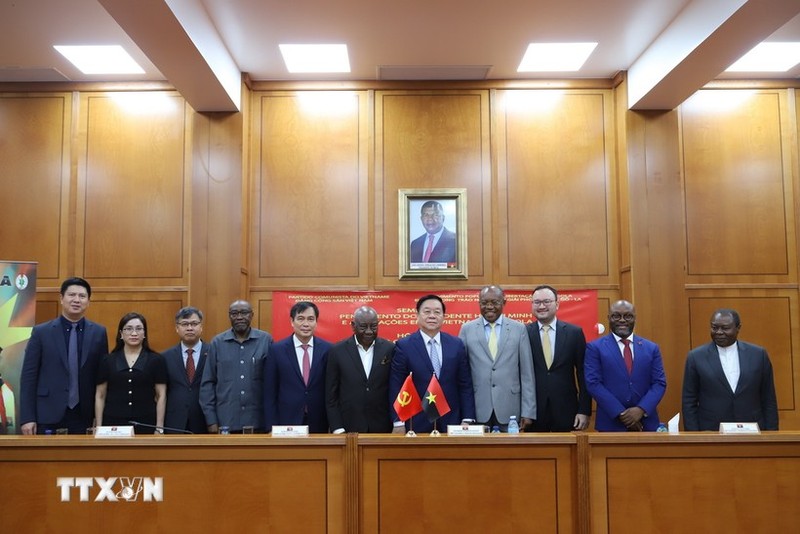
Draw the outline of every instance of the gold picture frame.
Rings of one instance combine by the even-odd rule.
[[[399,279],[439,278],[452,279],[467,279],[467,205],[466,188],[439,188],[437,189],[400,189],[398,193],[399,209]]]

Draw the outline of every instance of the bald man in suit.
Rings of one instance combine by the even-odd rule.
[[[530,426],[537,416],[537,410],[533,363],[528,335],[524,325],[503,315],[503,308],[506,301],[503,290],[499,287],[491,285],[483,288],[479,293],[479,305],[481,316],[464,324],[458,336],[465,344],[470,365],[475,396],[476,416],[478,422],[492,427],[496,425],[505,430],[512,415],[520,422],[520,430]]]
[[[778,412],[772,365],[766,350],[762,347],[737,340],[741,322],[738,312],[730,309],[719,309],[712,314],[710,325],[712,342],[690,351],[686,360],[683,384],[682,405],[684,428],[688,431],[717,431],[721,422],[757,422],[762,430],[778,430]]]

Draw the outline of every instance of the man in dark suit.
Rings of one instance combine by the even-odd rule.
[[[377,312],[371,307],[363,306],[356,310],[351,321],[351,325],[354,335],[334,345],[328,352],[325,383],[328,421],[333,433],[351,432],[368,433],[387,433],[392,431],[392,421],[388,399],[389,374],[392,357],[395,349],[394,343],[378,337],[379,318]]]
[[[762,430],[778,430],[778,411],[772,366],[766,349],[737,339],[741,325],[740,315],[733,309],[719,309],[712,314],[710,328],[712,342],[692,350],[687,356],[683,382],[682,407],[685,431],[718,431],[721,422],[757,422]]]
[[[455,264],[457,260],[456,234],[444,227],[445,216],[442,205],[438,201],[429,200],[421,206],[421,221],[427,232],[414,240],[410,244],[409,254],[411,263],[440,263]]]
[[[620,300],[611,305],[608,317],[611,333],[587,344],[584,364],[587,390],[597,403],[595,427],[598,431],[655,431],[660,423],[656,407],[665,393],[666,381],[660,349],[656,344],[633,334],[636,316],[634,306],[628,301]]]
[[[437,429],[446,429],[448,424],[458,424],[464,419],[475,419],[476,415],[473,385],[469,363],[463,342],[458,338],[441,331],[445,316],[445,304],[438,295],[425,295],[418,300],[416,305],[419,330],[397,341],[395,353],[391,366],[389,402],[393,402],[399,393],[408,374],[413,372],[413,381],[419,395],[424,395],[435,372],[438,376],[438,380],[451,411],[438,420]],[[431,432],[434,427],[424,412],[411,418],[414,432]],[[396,413],[392,413],[394,427],[393,432],[403,433],[407,430],[397,417]]]
[[[185,430],[194,433],[207,433],[207,424],[199,400],[200,387],[208,350],[201,340],[203,325],[203,313],[195,307],[184,307],[179,310],[175,317],[176,330],[181,342],[163,352],[168,374],[167,401],[165,420],[165,433],[173,433],[172,429]]]
[[[527,326],[533,360],[538,412],[537,418],[530,429],[534,432],[568,432],[572,430],[585,430],[588,426],[591,413],[591,398],[587,392],[584,376],[584,359],[586,344],[584,333],[580,327],[556,319],[556,313],[559,307],[557,291],[552,286],[540,285],[534,289],[532,296],[532,311],[537,320]]]
[[[91,287],[85,279],[75,277],[65,280],[60,287],[62,314],[59,318],[37,325],[33,329],[25,351],[20,380],[21,424],[22,433],[28,435],[65,428],[72,434],[85,434],[87,428],[92,427],[98,362],[108,353],[107,333],[105,327],[84,318],[91,298]]]
[[[327,417],[325,393],[325,379],[327,354],[332,344],[314,335],[320,310],[313,302],[301,301],[293,305],[290,311],[291,323],[294,333],[290,336],[272,345],[264,365],[264,408],[266,431],[270,432],[273,425],[308,425],[310,433],[327,433],[329,429]]]

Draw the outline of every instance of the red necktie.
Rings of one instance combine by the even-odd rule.
[[[629,375],[632,371],[632,367],[633,363],[632,352],[630,346],[631,341],[628,339],[622,339],[624,346],[623,354],[624,360]]]
[[[428,244],[425,252],[423,257],[423,261],[424,263],[428,263],[430,259],[430,258],[433,248],[434,235],[430,233]]]
[[[0,434],[5,434],[7,430],[7,415],[2,392],[3,384],[2,378],[0,378]]]
[[[310,359],[308,349],[309,345],[305,344],[302,344],[303,352],[302,371],[304,383],[307,385],[309,380],[310,372]]]
[[[193,355],[194,350],[190,348],[186,350],[187,357],[186,362],[186,373],[189,384],[192,384],[195,374],[195,369],[196,371]]]

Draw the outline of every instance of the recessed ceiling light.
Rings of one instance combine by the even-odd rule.
[[[597,45],[596,41],[582,43],[530,43],[524,56],[516,72],[556,72],[579,71]]]
[[[66,58],[84,74],[142,74],[145,72],[120,45],[96,46],[69,46],[55,45],[54,48]]]
[[[763,42],[757,45],[728,68],[726,72],[786,72],[792,68],[800,62],[800,42]]]
[[[292,73],[335,73],[350,72],[350,67],[347,48],[346,44],[280,44],[279,46],[288,71]]]

